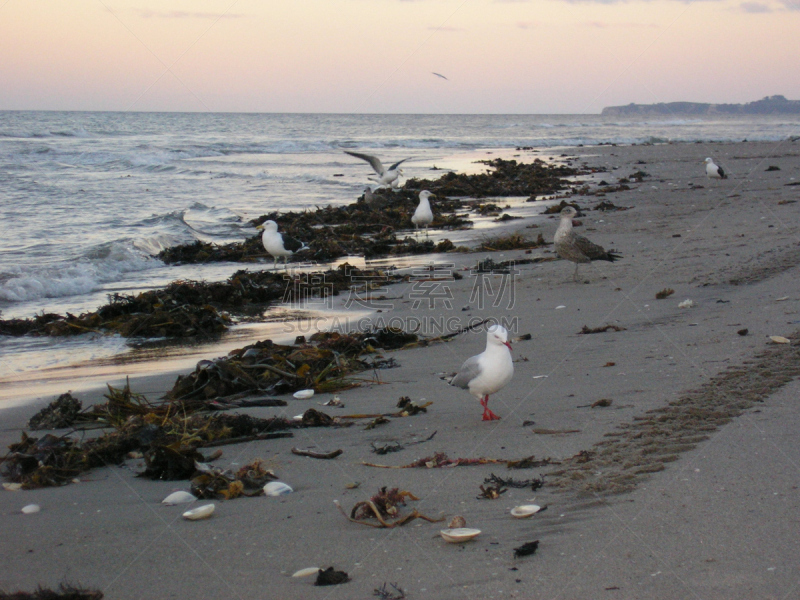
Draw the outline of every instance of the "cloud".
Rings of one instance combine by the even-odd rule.
[[[781,0],[781,4],[782,3],[786,9],[794,11],[800,11],[800,1],[796,0]]]
[[[181,19],[187,18],[206,19],[237,18],[241,18],[246,15],[239,13],[220,13],[198,12],[193,12],[176,10],[170,11],[158,11],[143,9],[135,9],[141,18],[158,18]]]
[[[757,2],[743,2],[739,8],[744,12],[754,14],[769,13],[773,12],[772,8],[768,5]]]

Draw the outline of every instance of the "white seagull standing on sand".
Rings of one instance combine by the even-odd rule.
[[[507,385],[513,377],[514,369],[511,354],[511,346],[508,340],[508,332],[503,326],[496,324],[487,329],[487,342],[485,351],[466,360],[461,367],[457,375],[450,381],[450,384],[467,390],[479,400],[484,409],[482,421],[501,419],[488,408],[489,395],[498,391]]]
[[[581,236],[574,233],[572,219],[577,215],[577,211],[570,205],[561,210],[561,220],[559,226],[554,235],[554,247],[558,256],[575,263],[574,281],[578,281],[578,268],[580,263],[589,263],[596,260],[603,260],[612,262],[622,257],[612,251],[606,251],[600,246]]]
[[[714,163],[712,159],[709,157],[704,160],[706,167],[706,174],[708,178],[719,179],[726,179],[727,176],[723,169]]]
[[[420,226],[424,226],[425,228],[426,238],[428,235],[428,225],[432,222],[434,217],[429,201],[429,197],[434,197],[436,196],[427,190],[423,190],[419,194],[420,201],[410,221],[416,226],[417,233],[418,235]]]
[[[288,236],[286,236],[278,232],[278,226],[276,222],[271,220],[267,220],[255,229],[263,230],[262,241],[266,251],[274,257],[274,268],[277,268],[277,259],[282,256],[284,260],[284,266],[286,267],[288,257],[298,252],[309,249],[306,244]]]
[[[349,151],[345,150],[344,152],[350,155],[361,159],[368,162],[377,174],[379,178],[369,178],[378,182],[382,186],[390,187],[394,188],[398,186],[399,182],[399,177],[404,172],[397,166],[409,159],[407,158],[392,164],[387,170],[376,156]]]

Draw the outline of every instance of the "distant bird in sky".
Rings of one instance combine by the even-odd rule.
[[[706,174],[708,178],[721,179],[726,179],[727,176],[723,169],[714,163],[712,159],[709,157],[704,160],[706,167]]]
[[[445,80],[449,80],[447,77],[439,73],[433,72],[431,73],[436,76]]]
[[[428,235],[428,225],[432,222],[434,217],[429,201],[429,197],[434,197],[436,196],[427,190],[423,190],[419,194],[420,201],[410,221],[415,225],[418,234],[420,226],[424,226],[425,228],[426,238]]]
[[[377,181],[380,185],[394,188],[398,187],[399,181],[399,177],[404,172],[397,167],[402,163],[409,159],[407,158],[392,164],[387,170],[376,156],[344,150],[345,153],[363,160],[369,163],[377,174],[379,178],[369,178],[372,180]]]
[[[508,340],[508,332],[501,324],[491,325],[487,331],[486,350],[482,353],[471,357],[464,362],[456,376],[450,382],[450,384],[467,390],[479,400],[484,409],[482,420],[496,420],[501,419],[488,408],[489,395],[498,391],[507,385],[513,377],[514,369],[511,353],[511,346]]]
[[[574,281],[578,281],[578,272],[579,264],[599,260],[612,262],[622,257],[612,251],[608,251],[584,237],[574,233],[572,219],[578,214],[574,207],[568,206],[561,210],[561,220],[554,237],[554,247],[558,256],[575,263]]]
[[[285,267],[289,257],[298,252],[310,249],[306,244],[288,236],[282,234],[278,232],[278,226],[276,222],[272,220],[267,220],[255,229],[263,230],[262,241],[266,251],[274,257],[274,267],[277,268],[277,261],[279,257],[283,257]]]

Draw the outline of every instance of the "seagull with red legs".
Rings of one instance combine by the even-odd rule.
[[[514,369],[511,354],[511,346],[508,340],[508,332],[505,327],[497,324],[488,328],[486,350],[482,353],[471,357],[464,362],[456,376],[451,380],[450,384],[467,390],[479,400],[484,409],[482,421],[495,420],[501,419],[488,408],[489,395],[495,393],[507,385],[513,377]]]

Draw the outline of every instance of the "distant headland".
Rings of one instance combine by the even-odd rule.
[[[631,104],[623,106],[613,106],[603,108],[601,115],[608,116],[649,116],[656,115],[660,116],[691,115],[758,115],[781,114],[800,114],[800,100],[789,100],[781,95],[772,95],[756,101],[743,104],[717,104],[686,102],[677,102],[650,104]]]

